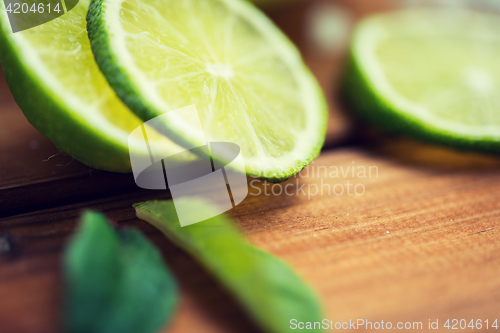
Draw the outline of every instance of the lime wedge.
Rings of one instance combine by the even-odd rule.
[[[200,146],[213,141],[231,142],[239,145],[244,158],[247,174],[278,182],[286,179],[298,172],[319,154],[326,132],[327,107],[323,94],[314,78],[304,64],[297,50],[288,40],[261,12],[248,2],[239,0],[105,0],[92,2],[87,19],[92,48],[98,64],[111,85],[126,104],[144,120],[193,104],[197,107],[204,133],[198,133],[192,120],[174,116],[161,125],[173,140],[184,146]]]
[[[500,16],[492,14],[456,9],[414,9],[372,16],[361,22],[354,33],[351,46],[351,59],[345,80],[344,91],[348,102],[360,115],[381,128],[391,132],[406,134],[429,141],[458,148],[500,153]]]
[[[62,151],[95,168],[120,172],[129,172],[131,168],[128,144],[128,135],[143,122],[120,101],[106,82],[94,60],[87,35],[85,18],[90,0],[82,0],[73,10],[54,20],[39,26],[13,34],[11,30],[3,1],[0,1],[0,59],[5,76],[16,101],[32,125],[48,138]],[[166,157],[170,151],[177,152],[180,147],[157,133],[149,138],[150,144],[160,147],[165,151]],[[133,154],[149,158],[148,151],[144,148],[143,138],[130,139],[130,149]]]

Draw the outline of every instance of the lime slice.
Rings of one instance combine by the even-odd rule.
[[[327,107],[324,97],[316,81],[303,63],[298,51],[266,17],[249,2],[238,0],[106,0],[92,2],[88,16],[90,40],[97,62],[113,88],[126,104],[144,120],[193,104],[197,107],[204,133],[196,132],[193,120],[174,116],[162,125],[173,140],[187,146],[200,146],[213,141],[232,142],[240,146],[245,163],[247,174],[278,182],[287,179],[311,162],[320,152],[326,132]]]
[[[379,127],[388,131],[406,134],[429,141],[453,147],[500,153],[500,34],[500,16],[477,12],[454,9],[415,9],[373,16],[361,22],[354,33],[351,48],[351,60],[346,76],[344,90],[347,100],[360,115]]]
[[[143,122],[116,97],[94,61],[86,31],[85,18],[90,1],[82,1],[72,10],[59,18],[39,26],[13,34],[10,27],[3,1],[0,1],[0,59],[5,76],[16,101],[32,125],[53,142],[59,149],[92,167],[111,171],[126,172],[131,171],[128,143],[128,135]],[[160,147],[165,151],[166,157],[169,151],[177,152],[180,148],[172,142],[156,133],[153,137],[148,137],[150,144]],[[142,138],[130,139],[130,151],[139,158],[149,156]]]

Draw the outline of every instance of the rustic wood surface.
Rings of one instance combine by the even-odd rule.
[[[310,4],[297,3],[286,9],[270,9],[269,14],[301,48],[307,61],[327,93],[332,108],[327,147],[319,158],[299,176],[273,188],[268,184],[252,184],[250,196],[230,213],[252,243],[276,255],[293,266],[318,294],[325,306],[327,318],[337,322],[362,319],[374,322],[422,322],[425,331],[430,320],[439,320],[441,329],[446,319],[500,319],[500,158],[467,153],[461,153],[423,145],[404,139],[374,134],[364,140],[359,133],[366,130],[350,120],[335,97],[335,89],[344,56],[341,50],[329,58],[307,48],[302,34],[305,17]],[[68,238],[74,232],[79,214],[86,209],[101,210],[116,223],[141,229],[159,246],[181,285],[181,305],[172,324],[165,332],[253,332],[258,331],[231,297],[189,257],[163,238],[161,234],[135,217],[131,204],[144,200],[169,198],[168,192],[139,190],[135,186],[131,175],[110,173],[91,169],[63,154],[29,124],[15,104],[2,78],[0,84],[0,333],[59,332],[62,303],[61,253]],[[378,1],[336,1],[353,13],[353,19],[388,7]],[[281,189],[293,194],[274,195]]]

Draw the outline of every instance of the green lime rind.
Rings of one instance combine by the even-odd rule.
[[[119,172],[131,172],[131,167],[128,146],[110,139],[89,125],[81,121],[78,116],[68,111],[68,107],[49,87],[45,87],[39,80],[29,64],[24,64],[19,53],[23,51],[18,49],[11,38],[12,34],[7,18],[3,1],[0,5],[0,61],[6,81],[15,100],[30,123],[43,135],[52,141],[58,149],[87,165],[97,169]]]
[[[87,29],[90,40],[91,47],[98,65],[106,79],[117,95],[127,106],[143,120],[147,121],[157,116],[157,114],[153,112],[153,108],[147,101],[135,95],[134,81],[129,78],[119,67],[118,62],[112,49],[108,42],[108,33],[102,21],[102,1],[91,1],[87,15]]]
[[[104,18],[106,7],[102,0],[92,0],[87,16],[87,28],[92,49],[97,63],[108,82],[122,101],[136,114],[143,120],[147,121],[162,114],[163,110],[157,110],[140,92],[133,77],[130,77],[126,70],[121,67],[120,60],[110,42],[110,37],[114,32],[109,31]],[[304,79],[309,81],[314,90],[315,98],[319,103],[319,125],[313,137],[308,137],[307,140],[312,140],[316,143],[305,158],[298,159],[285,166],[279,166],[274,169],[252,169],[247,165],[245,170],[237,170],[253,177],[257,177],[275,183],[283,182],[299,172],[316,158],[320,153],[324,143],[327,128],[328,108],[327,102],[319,85],[309,69],[302,63],[300,69]],[[192,146],[190,139],[180,129],[168,127],[164,129],[169,135],[169,139],[182,146]],[[290,49],[299,54],[295,46],[283,35],[283,41]],[[249,10],[258,10],[248,3],[242,3],[241,6],[247,6]],[[261,19],[272,25],[269,20],[263,16]]]
[[[470,150],[498,154],[500,153],[500,142],[492,139],[480,139],[463,136],[443,131],[417,119],[412,117],[400,110],[395,109],[387,99],[383,97],[381,93],[377,91],[375,85],[366,77],[358,60],[355,54],[351,52],[347,67],[345,71],[341,92],[347,106],[365,121],[386,132],[406,136],[430,143],[436,144],[460,150]]]
[[[280,183],[285,181],[297,174],[315,160],[320,155],[326,138],[328,119],[329,116],[328,105],[321,88],[308,68],[304,66],[304,70],[311,78],[311,80],[315,86],[318,100],[321,100],[321,111],[320,121],[322,125],[318,130],[317,144],[315,146],[311,151],[310,155],[305,160],[296,160],[295,164],[289,167],[282,172],[272,174],[260,173],[252,173],[247,171],[247,174],[252,177],[258,177],[273,183]]]
[[[367,68],[368,64],[363,61],[363,56],[356,51],[356,44],[362,29],[362,24],[353,34],[348,60],[341,85],[341,95],[347,107],[363,120],[385,132],[413,138],[418,140],[459,150],[468,150],[496,154],[500,154],[500,141],[490,137],[472,137],[464,134],[449,132],[422,120],[412,116],[410,112],[396,108],[391,101],[390,96],[386,96],[378,87],[376,78],[369,77]]]

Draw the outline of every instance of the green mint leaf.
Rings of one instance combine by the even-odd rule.
[[[175,280],[165,265],[159,252],[140,232],[132,229],[115,230],[101,213],[87,212],[82,216],[79,230],[68,246],[64,259],[66,292],[65,297],[65,330],[70,333],[151,333],[157,331],[170,320],[178,300],[178,295]]]
[[[295,319],[299,322],[322,322],[322,310],[318,300],[313,292],[296,274],[289,266],[277,258],[247,243],[239,232],[227,217],[220,215],[197,224],[181,227],[172,201],[149,201],[134,205],[138,217],[148,222],[164,233],[173,242],[190,254],[228,288],[265,332],[293,332],[291,320]],[[210,210],[209,206],[197,201],[192,203],[194,207]],[[317,323],[316,330],[312,329],[307,331],[316,332],[322,331]]]

